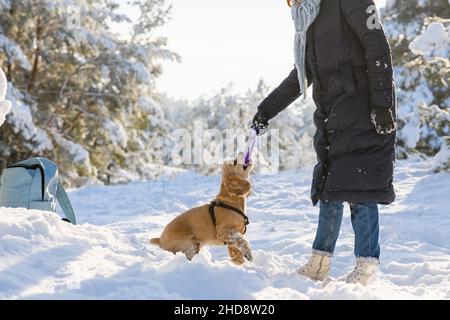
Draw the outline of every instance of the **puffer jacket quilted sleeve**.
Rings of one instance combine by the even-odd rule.
[[[344,17],[350,27],[359,40],[363,47],[367,65],[369,82],[370,98],[370,106],[372,109],[377,108],[393,108],[394,104],[394,88],[391,49],[381,24],[376,14],[375,3],[371,0],[341,0],[341,9]]]
[[[287,78],[264,99],[258,107],[258,111],[260,115],[264,117],[267,121],[272,119],[291,104],[301,95],[297,70],[295,67],[290,73]],[[308,81],[308,87],[312,82],[312,75],[309,69],[308,65],[306,65],[306,74]]]

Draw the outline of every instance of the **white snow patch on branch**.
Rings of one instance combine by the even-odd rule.
[[[18,61],[21,67],[27,70],[31,70],[31,64],[26,56],[22,50],[19,44],[16,43],[2,34],[0,34],[0,47],[6,54],[10,62],[17,61]]]
[[[11,101],[14,106],[11,110],[10,116],[8,118],[8,123],[12,124],[15,133],[20,133],[26,141],[30,141],[33,145],[33,150],[37,153],[50,149],[53,147],[52,143],[49,138],[47,133],[43,130],[35,125],[33,121],[33,116],[29,105],[24,102],[24,96],[14,86],[10,86],[6,97]]]
[[[71,141],[64,138],[59,134],[57,133],[53,133],[53,136],[57,144],[59,145],[68,152],[71,156],[74,162],[78,164],[82,164],[89,165],[89,153],[84,147],[77,143]]]
[[[103,126],[106,131],[108,135],[109,140],[114,143],[123,147],[127,147],[126,146],[128,142],[128,136],[126,131],[123,126],[108,119],[107,119],[103,122]]]
[[[6,95],[7,89],[7,80],[5,75],[2,69],[0,67],[0,126],[4,123],[6,115],[10,112],[11,108],[11,104],[8,100],[4,100]]]
[[[416,37],[410,44],[409,48],[415,53],[423,56],[428,59],[441,58],[448,59],[450,51],[450,39],[449,30],[442,23],[434,22],[429,24],[422,34]]]

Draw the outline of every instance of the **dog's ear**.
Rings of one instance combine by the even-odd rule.
[[[231,196],[240,197],[244,197],[248,196],[251,190],[251,183],[247,180],[239,176],[234,175],[224,176],[224,185],[226,190]]]

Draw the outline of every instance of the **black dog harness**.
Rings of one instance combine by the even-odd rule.
[[[245,234],[247,230],[247,225],[249,224],[249,220],[247,216],[246,216],[244,212],[237,208],[235,208],[226,204],[221,201],[217,200],[213,200],[210,204],[209,206],[209,210],[210,216],[214,226],[215,228],[217,223],[214,209],[215,207],[219,207],[233,211],[237,213],[243,217],[245,222],[244,233]]]

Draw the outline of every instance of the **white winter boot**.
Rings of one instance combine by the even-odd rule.
[[[321,281],[328,277],[330,270],[330,255],[324,255],[314,252],[313,253],[306,265],[299,269],[298,272],[301,275],[309,278],[315,280]]]
[[[357,258],[357,262],[356,266],[352,272],[347,276],[346,281],[348,283],[359,283],[365,286],[370,282],[375,279],[378,269],[379,264],[379,260],[375,258]]]

